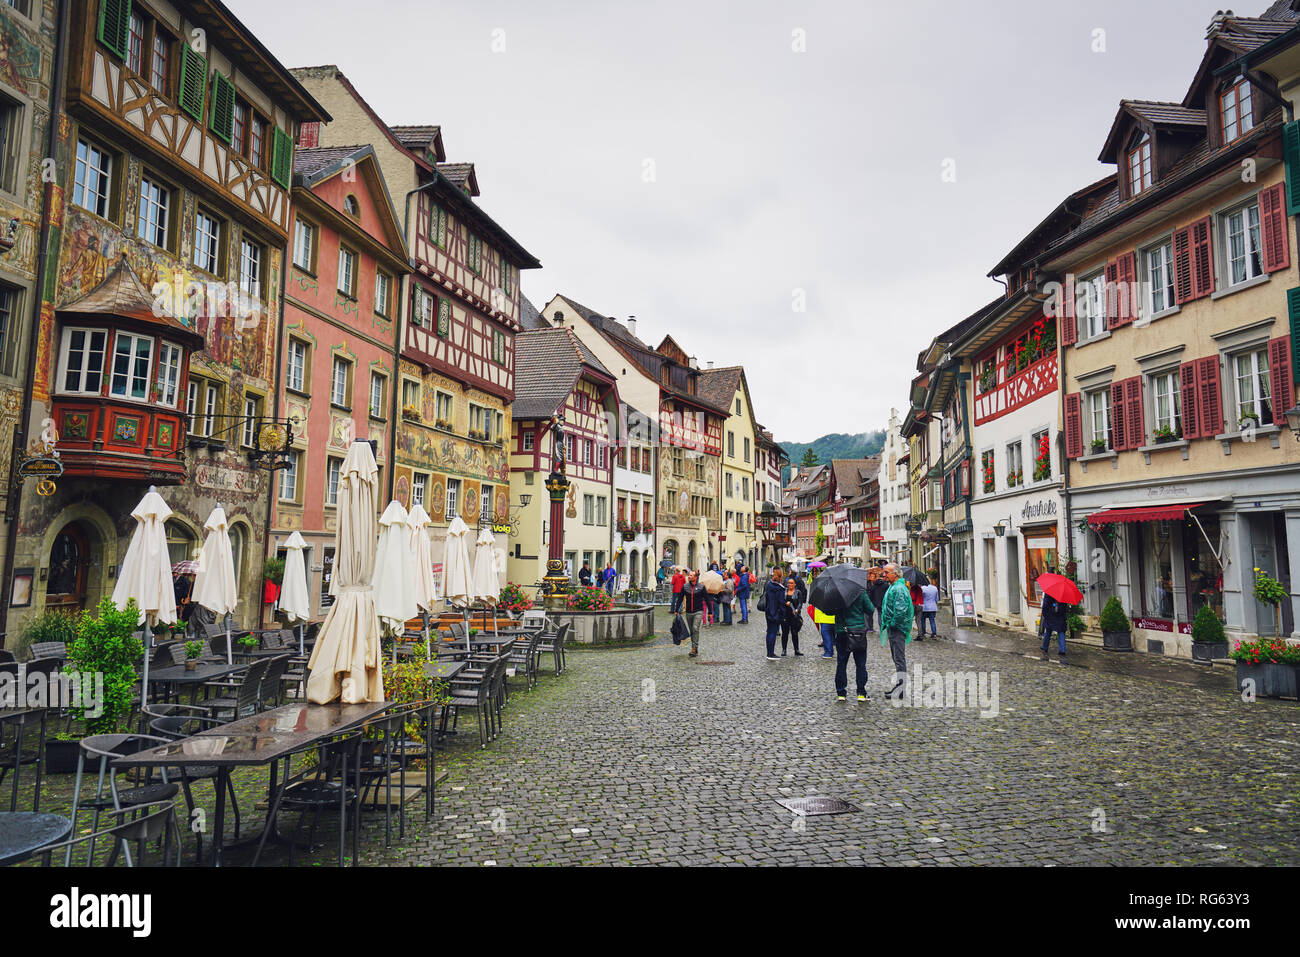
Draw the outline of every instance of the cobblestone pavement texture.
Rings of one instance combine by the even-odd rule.
[[[413,806],[405,842],[384,848],[382,815],[369,817],[358,862],[365,865],[754,864],[1031,865],[1300,864],[1300,704],[1240,700],[1229,669],[1124,657],[1071,644],[1070,664],[1040,661],[1034,639],[983,630],[955,632],[908,646],[909,666],[926,671],[998,674],[998,715],[982,718],[978,708],[897,707],[882,696],[893,675],[887,652],[871,639],[869,700],[835,701],[832,669],[805,626],[804,656],[764,660],[762,624],[707,627],[697,661],[664,637],[631,649],[573,649],[565,676],[544,673],[535,690],[512,692],[500,738],[481,751],[472,722],[440,759],[450,778],[438,788],[434,820],[425,825],[422,800]],[[861,810],[843,815],[800,817],[777,805],[779,799],[814,795],[841,797]],[[264,794],[265,772],[240,772],[239,788],[246,813]],[[71,776],[59,776],[45,789],[42,810],[57,810],[70,799]],[[295,860],[329,865],[335,853],[328,847]],[[196,796],[211,809],[211,786],[204,784]],[[277,847],[266,862],[286,860]]]

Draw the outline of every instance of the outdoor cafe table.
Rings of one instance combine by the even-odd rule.
[[[63,815],[32,812],[0,812],[0,866],[16,864],[26,860],[41,848],[67,839],[72,829],[72,821]]]
[[[184,665],[175,665],[150,671],[149,684],[166,684],[189,687],[191,691],[191,702],[195,699],[199,687],[205,682],[225,677],[245,669],[247,664],[227,664],[223,662],[200,663],[194,670],[187,670]]]
[[[469,664],[462,660],[439,660],[427,664],[425,668],[425,676],[443,680],[449,680],[453,678]]]
[[[193,767],[215,767],[218,771],[212,865],[220,867],[224,842],[225,798],[231,768],[271,765],[270,798],[274,798],[278,781],[276,768],[278,761],[321,740],[351,729],[390,708],[393,703],[384,701],[355,704],[335,703],[320,705],[301,702],[287,705],[206,730],[197,735],[117,759],[113,766],[119,770],[148,767],[180,768]],[[273,827],[269,813],[263,829]]]

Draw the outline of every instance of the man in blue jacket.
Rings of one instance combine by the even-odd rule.
[[[782,580],[783,574],[781,568],[774,568],[771,577],[765,584],[763,598],[766,623],[766,658],[771,661],[779,660],[775,654],[775,643],[780,629],[785,598],[785,587]]]
[[[735,590],[735,595],[739,603],[741,618],[741,624],[748,624],[748,602],[751,592],[750,574],[748,568],[742,564],[738,571],[738,580]]]

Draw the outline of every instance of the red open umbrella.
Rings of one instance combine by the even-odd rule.
[[[1041,573],[1035,581],[1043,593],[1066,605],[1076,605],[1082,602],[1082,594],[1073,581],[1062,575],[1051,573]]]

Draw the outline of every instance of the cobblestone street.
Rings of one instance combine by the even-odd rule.
[[[1299,864],[1300,840],[1296,834],[1300,709],[1288,702],[1243,703],[1233,692],[1231,672],[1159,661],[1172,680],[1117,674],[1025,656],[1033,640],[990,636],[991,647],[934,639],[909,645],[909,664],[928,670],[998,672],[1000,716],[983,719],[975,709],[896,707],[885,699],[887,654],[874,642],[869,653],[870,695],[866,703],[834,701],[833,664],[804,642],[805,656],[765,661],[761,624],[706,629],[698,663],[665,639],[637,649],[574,650],[566,676],[543,678],[537,690],[512,696],[502,736],[484,752],[452,749],[446,763],[451,778],[438,792],[436,826],[399,848],[362,851],[365,864],[1036,864]],[[836,796],[858,805],[860,812],[798,818],[775,801],[809,795]],[[1103,652],[1072,648],[1073,659],[1103,659]],[[959,635],[966,642],[985,641],[986,632]]]

